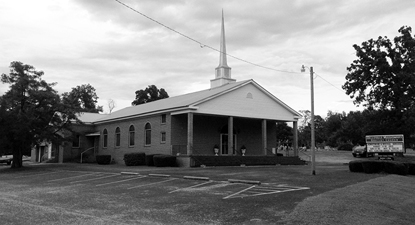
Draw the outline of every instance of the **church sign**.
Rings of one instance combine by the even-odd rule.
[[[404,135],[400,134],[396,135],[366,135],[367,152],[380,153],[403,153],[405,149],[404,146]]]

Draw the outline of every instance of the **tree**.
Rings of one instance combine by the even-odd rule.
[[[276,125],[276,131],[277,143],[281,143],[279,144],[286,143],[292,143],[293,137],[293,128],[289,127],[286,122],[277,122]]]
[[[415,37],[411,36],[411,27],[404,26],[399,29],[401,35],[396,37],[392,41],[385,37],[380,37],[376,40],[371,39],[367,41],[363,42],[361,46],[353,45],[356,52],[357,59],[347,68],[348,72],[343,88],[350,97],[354,99],[354,103],[358,105],[363,103],[365,107],[377,109],[389,109],[401,111],[405,111],[415,106]]]
[[[160,90],[154,85],[150,85],[144,90],[140,89],[135,92],[136,96],[136,98],[132,103],[132,105],[138,105],[143,104],[154,101],[162,99],[167,98],[169,97],[168,93],[162,87]]]
[[[108,103],[109,113],[110,115],[112,111],[116,106],[116,104],[114,100],[112,99],[108,99]]]
[[[95,88],[93,87],[89,84],[83,84],[83,85],[72,88],[71,92],[67,92],[63,93],[63,99],[67,104],[71,104],[74,108],[78,108],[80,112],[89,112],[96,113],[101,112],[103,111],[103,107],[97,105],[98,96],[97,96]]]
[[[22,156],[29,153],[32,146],[46,140],[50,141],[59,142],[63,141],[63,137],[59,133],[65,129],[69,129],[71,121],[77,121],[76,112],[66,105],[63,104],[57,92],[53,89],[54,83],[48,83],[41,78],[44,73],[41,71],[36,71],[34,67],[20,62],[12,62],[10,66],[10,75],[1,74],[1,82],[9,84],[10,89],[0,98],[0,134],[5,135],[5,138],[0,139],[0,145],[5,145],[10,147],[13,154],[13,159],[12,168],[17,168],[22,167]]]

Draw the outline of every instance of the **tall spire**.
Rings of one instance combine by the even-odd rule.
[[[220,48],[220,54],[219,65],[215,70],[215,79],[211,80],[211,88],[221,86],[228,83],[232,83],[236,81],[237,80],[232,79],[231,76],[231,68],[227,65],[227,61],[226,44],[225,37],[224,18],[224,14],[222,9],[222,22],[221,27]]]
[[[224,19],[223,8],[222,10],[222,20],[221,29],[220,46],[220,59],[218,68],[219,67],[224,66],[224,67],[228,67],[227,62],[226,48],[225,33],[224,23]]]

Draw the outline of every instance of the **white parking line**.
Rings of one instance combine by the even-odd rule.
[[[45,173],[33,174],[22,176],[18,176],[13,178],[22,178],[35,176],[46,175],[55,173],[59,173],[61,171],[57,171],[53,172],[49,172]]]
[[[163,183],[166,182],[178,179],[180,178],[172,178],[167,180],[151,183],[142,185],[141,185],[128,188],[127,188],[128,190],[141,187],[148,186],[155,184]]]
[[[116,174],[114,175],[105,176],[101,177],[95,178],[83,180],[76,181],[70,182],[71,184],[75,183],[79,183],[84,182],[97,180],[101,179],[108,178],[116,176],[121,176],[118,174]]]
[[[107,183],[100,184],[96,185],[96,187],[101,186],[109,185],[112,184],[124,182],[132,180],[139,179],[147,177],[148,176],[139,176],[141,177],[136,177],[128,179],[121,180]]]
[[[304,190],[310,189],[311,188],[307,187],[289,186],[285,184],[284,185],[268,186],[252,186],[243,190],[230,195],[222,199],[234,198],[238,198],[257,196],[273,194],[285,192]]]
[[[76,176],[61,178],[47,181],[49,182],[62,181],[60,180],[70,179],[82,177],[87,176],[94,175],[97,173],[94,173],[90,174],[85,174]]]
[[[235,193],[225,197],[222,199],[227,199],[239,194],[251,189],[255,187],[256,187],[256,185],[252,185],[254,186],[251,186],[247,188]]]
[[[210,181],[206,182],[195,185],[189,187],[181,188],[175,190],[168,193],[173,193],[181,190],[194,188],[200,186],[204,185],[205,184],[211,183],[214,181]]]

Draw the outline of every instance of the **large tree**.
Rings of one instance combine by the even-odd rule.
[[[355,104],[362,104],[368,108],[397,110],[402,112],[407,110],[415,105],[415,38],[411,34],[411,27],[404,26],[399,29],[400,36],[395,37],[392,41],[386,37],[379,37],[375,40],[371,39],[362,43],[361,46],[355,44],[353,46],[356,51],[357,59],[347,68],[348,72],[346,78],[346,82],[343,87],[347,94],[353,99]]]
[[[167,98],[169,97],[168,93],[163,88],[159,89],[155,86],[157,85],[150,85],[145,89],[144,90],[142,89],[138,90],[134,93],[136,94],[136,98],[132,103],[132,105],[138,105],[143,104],[154,101],[162,99]]]
[[[57,92],[53,89],[54,83],[48,83],[42,79],[43,72],[35,70],[33,66],[24,64],[20,62],[12,62],[10,66],[10,71],[9,75],[1,74],[1,81],[9,85],[10,89],[0,98],[0,112],[1,116],[0,123],[0,134],[5,135],[1,140],[0,146],[4,144],[9,146],[13,154],[13,159],[12,168],[22,167],[22,156],[29,153],[32,146],[43,141],[50,141],[59,142],[63,140],[60,134],[63,130],[69,128],[71,121],[77,121],[76,112],[62,103],[61,99]]]
[[[63,99],[67,104],[71,104],[74,108],[78,108],[80,112],[89,112],[96,113],[101,112],[103,111],[103,107],[97,105],[98,99],[95,88],[89,84],[83,84],[72,89],[71,92],[67,92],[63,93]]]
[[[343,88],[351,97],[357,105],[362,104],[367,108],[366,117],[370,122],[370,126],[366,127],[365,132],[374,134],[403,133],[407,144],[412,144],[415,136],[415,129],[413,124],[415,119],[415,36],[412,36],[412,31],[411,27],[403,26],[398,30],[400,35],[391,40],[386,37],[379,37],[375,40],[371,39],[367,41],[363,42],[361,46],[354,45],[356,52],[357,59],[347,68],[348,72]]]

